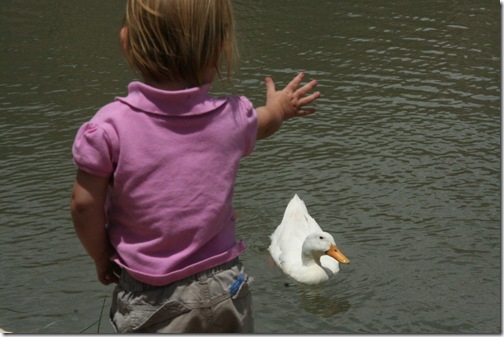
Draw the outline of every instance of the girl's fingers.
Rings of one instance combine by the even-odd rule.
[[[315,79],[311,81],[301,87],[299,87],[304,77],[305,73],[301,72],[281,91],[277,94],[274,82],[271,77],[266,77],[265,82],[267,94],[267,100],[275,98],[276,100],[281,99],[291,99],[290,103],[297,112],[295,113],[297,116],[301,116],[313,113],[316,110],[311,108],[303,109],[303,106],[308,105],[320,97],[320,92],[309,93],[319,84]]]
[[[298,102],[298,106],[301,107],[307,105],[311,103],[320,97],[320,92],[316,92],[308,96],[300,98]]]
[[[265,81],[267,95],[274,93],[276,89],[275,90],[275,85],[272,79],[273,78],[267,77],[266,76]]]
[[[285,87],[293,92],[295,92],[300,84],[304,76],[304,74],[305,73],[301,72]]]
[[[297,113],[298,116],[303,116],[311,114],[316,112],[316,109],[314,108],[307,108],[305,109],[299,110]]]
[[[318,85],[318,82],[315,80],[313,80],[311,81],[300,88],[296,91],[299,95],[299,97],[303,97],[305,95],[313,89]]]

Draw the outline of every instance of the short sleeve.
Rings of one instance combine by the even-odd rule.
[[[258,124],[257,117],[257,113],[252,104],[246,97],[240,96],[241,115],[244,119],[244,125],[245,129],[243,133],[245,137],[245,151],[244,156],[249,155],[253,150],[255,146],[256,141]]]
[[[113,174],[115,165],[114,160],[113,145],[110,137],[105,130],[94,123],[89,122],[82,125],[78,131],[73,146],[72,151],[74,162],[78,168],[91,174],[103,177],[107,177]]]

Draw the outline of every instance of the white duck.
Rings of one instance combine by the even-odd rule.
[[[341,251],[337,248],[334,240],[331,234],[324,232],[313,218],[309,215],[306,206],[296,193],[289,203],[285,211],[282,221],[270,237],[271,239],[271,244],[268,249],[275,263],[281,268],[283,272],[301,283],[312,284],[318,284],[326,281],[335,273],[339,272],[339,262],[346,264],[350,262]]]

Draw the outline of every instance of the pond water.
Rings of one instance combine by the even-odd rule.
[[[270,76],[282,87],[300,70],[317,79],[322,97],[316,102],[317,114],[285,123],[278,134],[257,144],[255,152],[241,163],[235,194],[235,207],[241,214],[237,232],[249,247],[241,258],[255,281],[252,292],[258,333],[501,333],[501,107],[500,8],[496,1],[366,1],[234,0],[241,54],[240,68],[231,82],[215,82],[213,93],[246,95],[257,105],[264,103],[264,76]],[[113,333],[107,318],[112,288],[103,286],[95,279],[94,266],[75,236],[69,213],[69,200],[75,172],[70,147],[78,127],[115,96],[124,96],[128,82],[135,78],[121,56],[117,35],[124,11],[124,1],[3,0],[0,9],[0,70],[0,246],[0,328],[21,333]],[[317,287],[298,285],[269,264],[269,236],[281,220],[286,205],[296,192],[306,203],[310,213],[324,229],[334,234],[337,244],[351,261],[330,281]]]

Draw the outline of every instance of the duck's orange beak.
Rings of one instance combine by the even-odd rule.
[[[345,264],[349,264],[350,262],[350,260],[338,249],[336,245],[331,245],[330,249],[326,252],[326,254],[332,257],[341,263]]]

